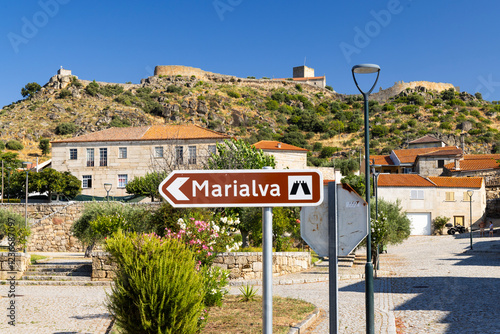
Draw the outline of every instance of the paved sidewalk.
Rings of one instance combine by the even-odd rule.
[[[396,333],[396,323],[401,333],[465,334],[470,333],[500,333],[498,299],[500,292],[500,237],[474,238],[473,250],[469,250],[470,240],[464,235],[434,237],[430,236],[412,237],[401,245],[389,247],[389,254],[382,254],[380,276],[374,281],[376,314],[375,319],[375,333]],[[0,285],[0,308],[6,311],[0,317],[0,333],[26,334],[65,333],[86,333],[105,334],[111,320],[104,305],[109,287],[72,286],[16,286],[16,298],[8,298],[9,285]],[[309,330],[299,332],[303,334],[328,334],[328,261],[308,271],[274,278],[273,295],[298,298],[311,302],[325,311]],[[354,334],[365,332],[364,259],[351,268],[339,268],[339,333]],[[12,299],[16,304],[16,327],[8,326],[7,309]],[[64,254],[66,260],[81,259],[82,253]],[[238,286],[231,286],[230,293],[239,294]],[[239,281],[232,284],[261,284],[257,282]]]

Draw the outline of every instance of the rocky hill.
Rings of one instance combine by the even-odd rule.
[[[311,149],[311,163],[325,164],[332,153],[345,156],[360,150],[363,138],[362,96],[338,94],[331,89],[325,89],[288,80],[241,78],[207,72],[198,69],[174,67],[157,67],[156,75],[142,80],[140,84],[118,84],[81,80],[66,70],[53,77],[41,89],[33,91],[27,98],[4,107],[0,112],[0,138],[5,142],[13,139],[24,143],[24,149],[20,151],[19,159],[31,161],[37,156],[43,160],[50,157],[41,157],[37,142],[44,137],[51,140],[79,135],[115,126],[133,126],[170,123],[194,123],[254,142],[263,139],[274,139]],[[482,101],[480,94],[457,93],[452,85],[422,82],[406,83],[399,82],[393,87],[375,94],[370,102],[371,145],[374,153],[388,153],[391,149],[404,147],[407,142],[427,134],[432,134],[452,145],[460,145],[460,136],[464,136],[466,152],[487,153],[496,150],[499,143],[500,105]]]

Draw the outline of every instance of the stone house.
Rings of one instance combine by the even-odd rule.
[[[426,135],[426,136],[419,138],[408,143],[408,147],[409,149],[418,148],[422,148],[441,147],[445,147],[446,145],[443,141],[432,136]]]
[[[82,181],[82,195],[102,197],[108,195],[103,184],[108,183],[112,185],[110,196],[127,196],[125,185],[134,178],[156,170],[193,169],[202,169],[210,153],[216,153],[216,143],[232,137],[224,134],[193,125],[154,125],[139,127],[112,128],[72,138],[52,141],[52,168],[61,172],[68,171]]]
[[[391,202],[400,201],[402,209],[406,212],[412,223],[412,235],[431,235],[432,231],[432,220],[439,216],[449,217],[452,224],[457,225],[471,226],[470,216],[472,208],[472,223],[476,229],[486,210],[486,197],[485,184],[482,177],[425,177],[414,174],[380,174],[378,180],[378,197]],[[472,202],[467,192],[472,189]]]
[[[420,174],[424,176],[438,176],[442,174],[444,166],[462,157],[462,150],[454,146],[446,146],[442,147],[432,147],[394,150],[388,155],[376,155],[370,156],[371,164],[379,173],[403,174],[408,174],[413,173]]]
[[[255,148],[260,149],[267,155],[272,155],[275,157],[276,165],[276,169],[302,169],[307,168],[307,154],[308,150],[303,148],[297,147],[293,145],[288,144],[276,141],[263,140],[258,142],[253,145]]]
[[[305,83],[311,85],[322,88],[326,88],[326,76],[315,76],[314,69],[306,66],[299,66],[293,68],[293,77],[290,79],[295,82],[301,83]],[[282,78],[277,79],[272,80],[278,80],[283,81],[288,79]]]

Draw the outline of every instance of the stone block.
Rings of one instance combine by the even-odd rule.
[[[235,256],[228,256],[224,259],[224,263],[229,264],[233,264],[237,263],[235,261]]]
[[[256,272],[262,271],[263,269],[263,263],[261,262],[254,262],[252,265],[253,270]]]

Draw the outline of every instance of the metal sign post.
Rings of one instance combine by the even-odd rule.
[[[337,197],[336,195],[337,191],[336,182],[330,182],[328,185],[328,235],[329,241],[328,245],[329,253],[329,297],[330,319],[330,334],[338,334],[338,325],[339,321],[338,316],[338,260],[337,249],[338,245],[337,240],[338,240],[337,227],[337,211],[336,207]]]
[[[263,250],[263,334],[272,334],[273,315],[272,312],[273,307],[272,298],[272,207],[264,207],[262,213]],[[264,167],[265,170],[271,169],[271,167]]]
[[[180,170],[170,173],[159,186],[159,194],[174,207],[262,207],[263,213],[262,225],[263,237],[263,334],[272,334],[272,326],[273,322],[272,307],[272,207],[315,206],[321,204],[323,200],[323,178],[321,172],[317,170],[274,170],[270,167],[264,167],[263,170]]]

